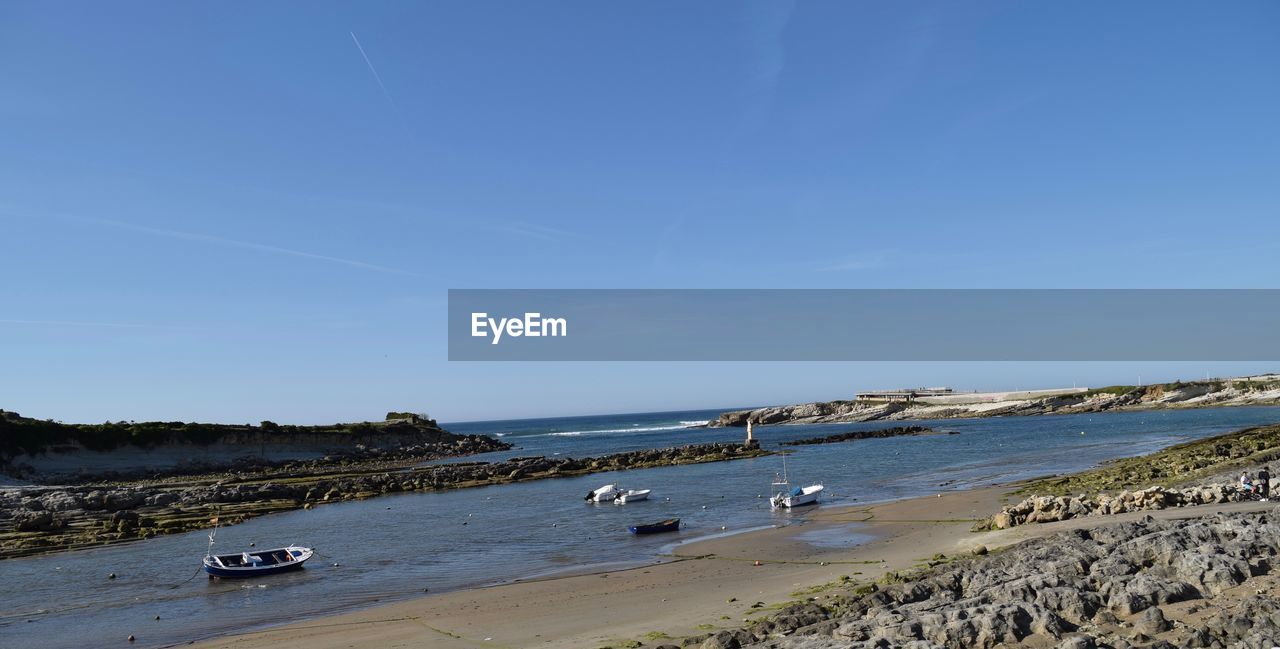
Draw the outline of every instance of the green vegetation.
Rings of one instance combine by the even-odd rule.
[[[107,451],[129,445],[146,448],[166,443],[212,444],[226,437],[263,434],[278,435],[370,435],[390,431],[389,427],[426,425],[435,429],[435,422],[418,418],[412,423],[405,422],[337,424],[317,426],[280,425],[270,421],[263,421],[259,426],[174,422],[105,422],[101,424],[65,424],[51,420],[40,420],[22,417],[16,413],[0,410],[0,458],[25,453],[39,453],[60,445],[78,444],[95,451]]]
[[[386,412],[385,420],[389,421],[401,419],[416,421],[435,423],[427,413],[419,413],[392,411]]]
[[[1137,487],[1161,486],[1168,488],[1196,481],[1214,474],[1243,466],[1251,466],[1280,459],[1280,425],[1257,427],[1176,445],[1149,455],[1117,460],[1095,469],[1072,475],[1034,480],[1017,491],[1021,494],[1054,495],[1093,494]]]
[[[1265,391],[1280,389],[1280,381],[1233,381],[1232,385],[1236,390],[1244,392]]]
[[[1088,397],[1100,394],[1109,394],[1119,396],[1127,394],[1137,389],[1135,386],[1127,385],[1117,385],[1100,388],[1092,389],[1078,395],[1078,396]],[[1077,395],[1068,395],[1071,396],[1077,396]]]

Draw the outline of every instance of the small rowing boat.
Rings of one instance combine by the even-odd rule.
[[[631,526],[628,528],[631,533],[636,535],[649,534],[678,531],[681,519],[675,518],[656,523]]]
[[[215,527],[209,534],[209,543],[206,555],[203,559],[203,568],[211,577],[236,578],[263,576],[301,569],[304,563],[313,556],[314,551],[310,548],[293,545],[263,551],[245,552],[234,554],[213,555],[212,551],[218,526],[218,516],[211,520]]]
[[[227,578],[238,578],[262,576],[301,569],[304,562],[313,556],[313,550],[296,545],[253,553],[245,552],[239,554],[211,555],[206,556],[203,562],[205,571],[213,576]]]

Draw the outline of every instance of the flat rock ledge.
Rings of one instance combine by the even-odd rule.
[[[820,437],[800,439],[792,441],[780,442],[781,446],[790,446],[811,445],[833,443],[866,439],[870,439],[931,434],[938,434],[932,429],[924,426],[912,425],[882,429],[862,431],[852,431]]]
[[[990,649],[996,647],[1057,647],[1061,649],[1271,648],[1280,640],[1280,586],[1271,570],[1280,546],[1280,517],[1266,513],[1237,513],[1174,521],[1145,520],[1061,533],[981,556],[971,556],[930,568],[895,583],[872,585],[857,593],[815,597],[746,628],[687,638],[681,644],[709,649],[767,648],[772,649],[880,649],[894,647],[914,649]]]
[[[1004,529],[1030,523],[1048,523],[1087,516],[1106,515],[1180,507],[1241,501],[1247,499],[1247,494],[1234,485],[1212,484],[1178,489],[1157,486],[1135,491],[1124,490],[1114,495],[1109,494],[1066,496],[1031,496],[1016,504],[1006,507],[986,521],[978,525],[977,529]]]

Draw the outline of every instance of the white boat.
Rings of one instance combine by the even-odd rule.
[[[614,484],[608,484],[589,492],[585,498],[586,502],[610,502],[614,500],[619,493]]]
[[[783,473],[774,481],[773,486],[775,493],[770,499],[771,508],[790,508],[807,505],[815,504],[824,488],[821,484],[810,485],[804,487],[792,486],[787,474],[785,454],[783,460]]]
[[[639,501],[648,499],[651,490],[645,489],[641,490],[629,490],[617,492],[614,502],[617,504],[626,504],[624,503]]]
[[[779,492],[770,499],[771,507],[776,508],[791,508],[811,504],[815,504],[824,488],[821,484],[802,487],[795,487],[786,492]]]

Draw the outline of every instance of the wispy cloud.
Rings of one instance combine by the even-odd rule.
[[[131,323],[84,321],[46,320],[18,319],[0,319],[0,324],[15,325],[56,326],[63,326],[101,328],[136,328],[149,329],[160,328],[160,326],[140,323]]]
[[[793,0],[748,4],[744,24],[745,37],[750,53],[749,68],[746,72],[744,110],[739,124],[740,134],[754,132],[763,127],[773,109],[775,95],[786,65],[785,30],[791,19],[795,6]]]
[[[491,222],[486,227],[493,231],[511,234],[548,241],[555,241],[578,236],[574,233],[564,230],[521,221],[514,221],[500,220]]]
[[[424,277],[417,273],[351,259],[314,253],[272,245],[234,239],[207,234],[151,227],[124,222],[104,219],[84,219],[87,221],[131,231],[158,236],[277,254],[333,263],[370,271],[418,277]]]
[[[894,249],[868,251],[820,266],[816,270],[830,272],[865,270],[883,267],[889,264],[892,259],[902,254],[902,250]]]

